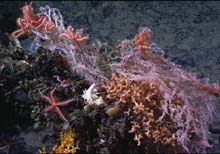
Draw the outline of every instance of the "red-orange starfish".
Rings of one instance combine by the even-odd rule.
[[[32,6],[28,4],[24,4],[26,5],[22,7],[23,17],[17,19],[17,25],[21,28],[12,33],[13,38],[17,39],[18,38],[22,35],[28,33],[26,34],[30,34],[32,33],[31,30],[32,29],[47,33],[49,31],[55,28],[55,23],[53,22],[49,22],[46,16],[39,16],[36,14],[34,14]]]
[[[62,36],[63,38],[63,36],[70,40],[75,44],[77,48],[80,48],[82,45],[83,44],[89,39],[89,36],[82,36],[82,32],[76,31],[75,33],[74,30],[72,27],[73,26],[68,26],[66,32],[59,35],[59,39],[60,41]]]
[[[50,104],[51,105],[44,109],[45,112],[47,112],[53,109],[55,109],[56,112],[63,121],[68,122],[68,121],[63,114],[59,108],[59,106],[64,106],[68,104],[74,100],[75,99],[70,99],[65,101],[57,102],[54,98],[54,93],[56,88],[54,88],[54,89],[50,91],[49,96],[46,96],[41,93],[41,91],[39,91],[42,98]]]
[[[60,84],[60,86],[64,88],[70,85],[67,80],[61,80],[59,76],[57,75],[54,76]]]
[[[142,32],[138,33],[136,36],[135,34],[134,42],[139,51],[145,56],[147,56],[146,50],[148,52],[150,48],[150,42],[149,40],[151,36],[150,32]]]

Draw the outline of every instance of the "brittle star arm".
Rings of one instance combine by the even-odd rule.
[[[64,116],[60,109],[57,107],[55,107],[55,109],[58,114],[62,120],[68,123],[68,121]]]
[[[52,102],[51,101],[51,105],[54,105],[56,101],[55,102],[54,95],[53,97],[56,87],[54,89],[50,91],[50,98]]]
[[[35,23],[33,24],[38,24],[39,22],[39,25],[38,25],[34,28],[38,29],[44,24],[47,18],[45,17],[38,17],[40,18],[36,21],[32,21]]]
[[[43,111],[47,112],[58,106],[64,106],[75,100],[76,99],[68,99],[70,100],[59,102],[60,103],[56,103],[53,105],[48,107]]]
[[[52,104],[44,110],[46,112],[54,108],[57,113],[62,120],[66,122],[68,122],[68,121],[64,116],[60,109],[58,108],[58,104],[59,106],[64,105],[69,103],[73,100],[69,100],[61,102],[56,104],[56,102],[53,96],[54,92],[56,88],[56,87],[52,90],[51,90],[49,95],[50,95],[49,97],[42,94],[40,90],[39,89],[40,94],[42,97],[43,98],[49,103]]]
[[[61,41],[61,37],[65,37],[70,40],[71,39],[69,35],[65,33],[63,33],[59,35],[58,40]]]
[[[41,91],[38,89],[39,92],[42,98],[46,101],[52,105],[51,101],[52,103],[52,100],[50,98],[50,97],[43,95]]]
[[[24,34],[24,30],[22,28],[20,29],[19,29],[12,33],[12,37],[15,39],[16,39],[22,35]]]
[[[85,36],[83,37],[75,39],[80,42],[88,40],[90,38],[87,36]]]

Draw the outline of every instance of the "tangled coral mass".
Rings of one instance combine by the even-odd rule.
[[[110,64],[112,69],[119,74],[119,77],[113,77],[110,82],[106,87],[107,93],[107,97],[112,99],[117,103],[123,104],[123,106],[127,106],[130,114],[132,126],[131,132],[135,133],[135,140],[137,140],[139,146],[141,143],[141,139],[145,136],[153,139],[155,143],[175,145],[181,145],[186,151],[190,151],[190,149],[200,149],[202,145],[208,147],[212,146],[208,142],[207,133],[208,135],[208,124],[214,115],[213,98],[210,94],[217,94],[219,97],[219,86],[211,85],[207,83],[203,83],[196,78],[196,76],[183,70],[178,66],[159,55],[149,52],[148,49],[153,50],[148,42],[148,47],[147,52],[143,55],[138,53],[139,47],[138,43],[136,48],[132,46],[132,41],[127,41],[121,43],[121,61],[118,63],[114,63]],[[149,37],[145,41],[149,42]]]
[[[150,29],[146,28],[141,28],[132,41],[128,39],[121,42],[119,51],[120,53],[120,61],[114,61],[109,63],[105,62],[108,67],[108,73],[104,72],[100,65],[99,66],[101,43],[90,45],[85,44],[89,37],[82,35],[82,30],[74,31],[71,25],[66,28],[63,23],[63,18],[59,10],[48,6],[40,8],[40,14],[34,14],[30,5],[23,6],[23,18],[18,18],[17,23],[20,28],[11,35],[16,39],[25,33],[34,35],[36,40],[41,47],[59,53],[68,64],[69,69],[81,77],[91,85],[89,89],[84,91],[83,98],[91,103],[86,104],[99,104],[95,100],[101,100],[102,106],[105,103],[106,114],[113,119],[118,117],[111,117],[111,112],[120,112],[119,117],[128,117],[129,125],[128,133],[133,134],[133,140],[140,146],[147,146],[152,143],[173,148],[173,152],[203,152],[207,147],[211,147],[208,141],[208,127],[215,113],[214,105],[212,103],[214,98],[213,95],[220,95],[219,85],[211,85],[207,82],[202,82],[194,75],[183,70],[178,66],[163,57],[164,52],[154,43],[150,40],[152,33]],[[42,97],[52,105],[46,108],[46,112],[54,108],[63,121],[69,122],[58,107],[69,104],[73,99],[56,103],[52,95],[54,91],[50,91],[50,98],[41,94]],[[93,108],[99,112],[105,112],[103,108]],[[64,90],[67,87],[62,84],[61,86]],[[94,100],[91,96],[95,96]]]
[[[125,78],[114,75],[110,83],[104,86],[107,92],[107,98],[115,102],[119,103],[123,110],[127,110],[131,121],[132,127],[129,133],[135,133],[135,140],[137,141],[139,146],[141,144],[141,140],[145,135],[149,138],[153,139],[155,143],[168,144],[175,145],[176,143],[175,139],[176,139],[174,132],[175,132],[176,124],[170,117],[168,117],[162,109],[162,103],[164,99],[160,90],[154,83],[150,83],[146,81],[131,81]]]
[[[191,96],[180,96],[177,92],[168,100],[167,96],[161,91],[159,86],[156,82],[144,81],[143,80],[133,81],[126,78],[114,75],[109,83],[104,84],[103,86],[106,90],[107,94],[106,98],[115,105],[119,104],[122,109],[123,107],[124,114],[128,114],[131,122],[131,128],[129,132],[135,134],[134,140],[136,140],[138,145],[141,145],[142,138],[146,137],[153,140],[153,142],[164,145],[175,146],[181,145],[186,151],[193,143],[193,139],[189,141],[193,134],[198,135],[199,139],[202,143],[206,143],[206,146],[210,146],[207,140],[207,127],[208,119],[212,118],[205,114],[199,115],[203,112],[211,112],[208,107],[198,108],[193,104],[195,100],[192,102],[185,98]],[[205,95],[202,95],[200,99],[204,99]],[[208,105],[209,107],[212,105]]]

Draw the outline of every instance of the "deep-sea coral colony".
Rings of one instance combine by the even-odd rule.
[[[126,110],[130,111],[129,114],[132,126],[130,133],[135,133],[134,139],[140,146],[141,142],[141,139],[145,136],[154,140],[155,143],[159,143],[165,145],[169,145],[176,146],[176,122],[169,116],[164,114],[164,112],[161,108],[163,99],[164,99],[162,94],[158,86],[152,82],[142,81],[132,81],[114,74],[110,82],[106,84],[103,83],[103,87],[107,90],[107,99],[111,101],[119,103],[120,106]],[[182,107],[183,102],[176,97],[172,102],[169,107],[169,112],[174,114],[175,107]]]
[[[45,16],[39,16],[35,14],[34,15],[33,8],[32,9],[31,5],[26,4],[23,8],[22,6],[23,18],[18,18],[17,20],[17,24],[20,28],[20,29],[12,33],[12,35],[15,39],[20,37],[21,36],[26,33],[31,35],[33,30],[40,31],[46,33],[54,28],[55,28],[55,24],[53,22],[49,21],[48,20]]]
[[[22,28],[12,34],[16,41],[18,37],[24,34],[30,34],[35,37],[34,42],[39,46],[49,50],[59,52],[66,61],[67,59],[69,67],[72,72],[77,72],[81,76],[87,78],[92,83],[96,81],[96,77],[105,78],[102,73],[100,69],[96,64],[98,58],[97,54],[100,47],[94,46],[88,50],[85,50],[86,44],[85,44],[89,37],[90,36],[83,36],[83,32],[82,29],[78,30],[75,30],[70,26],[65,27],[63,17],[58,9],[54,8],[50,8],[49,6],[45,6],[40,8],[39,14],[34,14],[33,12],[29,13],[24,12],[24,17],[22,17],[22,22],[24,18],[24,21],[21,26],[18,22],[18,26]],[[46,30],[38,27],[38,25],[31,25],[33,20],[25,20],[28,19],[32,19],[31,16],[35,16],[37,18],[45,18],[44,22],[39,21],[39,25],[46,25],[52,22],[55,26],[52,28],[46,28]],[[32,9],[30,5],[24,5],[27,7]],[[88,60],[84,58],[90,59]]]
[[[74,134],[74,133],[72,129],[70,129],[68,130],[60,133],[60,144],[58,145],[54,145],[51,151],[52,154],[75,154],[77,150],[81,149],[79,148],[77,144],[75,147]],[[46,154],[46,149],[44,145],[40,151],[39,149],[39,153],[42,154]]]
[[[191,102],[210,102],[211,98],[206,95],[202,90],[207,91],[212,94],[220,94],[220,88],[212,87],[207,84],[204,86],[198,82],[194,76],[183,71],[162,57],[150,53],[154,46],[150,42],[151,31],[146,28],[140,30],[133,40],[136,47],[132,47],[130,40],[123,41],[120,52],[122,53],[120,62],[110,64],[111,71],[118,73],[113,75],[111,79],[104,82],[100,85],[107,91],[106,99],[116,106],[117,112],[121,112],[125,111],[129,116],[131,123],[131,128],[129,132],[135,134],[134,140],[140,145],[145,137],[151,139],[156,143],[174,146],[179,145],[188,150],[191,135],[194,133],[202,140],[202,144],[209,148],[207,136],[207,125],[210,115],[204,114],[212,111],[212,106],[208,104],[195,108],[196,105]],[[25,5],[23,8],[24,17],[17,20],[18,26],[22,28],[12,34],[15,39],[24,34],[34,34],[42,47],[54,51],[58,49],[71,65],[72,69],[81,74],[89,81],[98,81],[90,76],[94,75],[102,79],[100,70],[94,68],[97,56],[90,56],[81,49],[89,36],[82,36],[82,31],[74,31],[71,26],[65,28],[63,24],[63,19],[58,9],[47,7],[41,8],[38,15],[34,14],[30,5]],[[95,84],[92,84],[89,89],[84,91],[83,96],[88,105],[100,103],[96,100],[103,102],[102,98],[97,96]],[[53,91],[51,91],[49,96],[41,96],[52,105],[47,108],[47,111],[55,108],[62,120],[67,121],[58,108],[58,104],[53,97]],[[145,59],[143,59],[137,52],[138,50]],[[88,59],[87,64],[84,63],[85,59]],[[82,68],[87,71],[82,72]],[[110,109],[106,112],[110,113]],[[41,39],[45,41],[39,41]]]
[[[46,47],[44,46],[45,48],[49,48],[52,50],[57,48],[59,49],[61,48],[65,50],[65,54],[69,53],[71,54],[74,52],[70,52],[76,49],[79,49],[82,45],[86,44],[84,43],[90,38],[87,36],[83,36],[82,34],[82,30],[76,30],[76,32],[73,31],[75,30],[71,27],[73,26],[68,26],[66,30],[63,24],[62,16],[57,9],[49,8],[49,6],[40,9],[41,12],[39,14],[35,14],[31,5],[27,4],[23,7],[22,6],[23,17],[17,19],[17,24],[21,28],[12,33],[13,38],[16,39],[25,34],[29,34],[34,35],[36,36],[35,41],[40,41],[37,43],[41,43],[40,39],[49,41],[49,46],[51,47]],[[59,108],[59,106],[63,106],[68,104],[72,101],[74,100],[71,99],[66,101],[60,102],[56,102],[53,95],[55,90],[55,89],[50,91],[50,93],[49,97],[41,94],[42,98],[46,101],[52,105],[48,107],[43,111],[47,112],[53,109],[56,111],[59,116],[64,122],[68,122]],[[64,40],[67,40],[74,45],[69,45],[71,44],[66,45],[67,49],[65,47]],[[67,86],[62,82],[61,82],[61,86]],[[70,57],[69,55],[65,58]],[[40,45],[42,46],[44,45],[43,44]]]
[[[64,26],[63,27],[62,17],[59,13],[55,12],[58,10],[54,9],[50,9],[49,7],[41,8],[41,12],[38,14],[34,14],[32,6],[28,4],[26,4],[23,8],[22,6],[23,17],[17,19],[17,25],[21,28],[16,31],[12,33],[13,38],[16,39],[25,34],[35,34],[36,38],[47,39],[51,39],[50,35],[49,34],[52,30],[57,29],[56,32],[58,32],[56,38],[60,41],[63,37],[69,40],[74,43],[74,45],[78,48],[88,40],[90,38],[87,36],[82,36],[82,30],[77,30],[75,33],[72,27],[73,26],[68,26],[66,30]],[[53,17],[49,16],[52,15]]]

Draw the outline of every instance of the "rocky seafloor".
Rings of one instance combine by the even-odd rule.
[[[39,89],[45,89],[49,87],[54,87],[58,83],[54,75],[58,75],[70,81],[70,86],[64,90],[61,86],[57,88],[57,94],[68,99],[74,94],[76,100],[70,108],[64,108],[70,113],[68,117],[76,132],[76,140],[78,140],[80,149],[77,153],[167,153],[171,152],[164,147],[156,145],[151,147],[137,146],[133,138],[132,134],[127,133],[130,126],[126,118],[118,119],[109,119],[105,112],[101,110],[93,110],[88,113],[83,110],[83,101],[81,97],[83,90],[89,87],[89,84],[76,74],[72,74],[65,66],[59,54],[52,54],[41,48],[34,55],[28,51],[16,47],[9,35],[17,28],[16,24],[16,20],[20,15],[20,9],[24,4],[24,2],[0,2],[0,19],[1,23],[0,28],[1,35],[0,42],[0,100],[1,104],[0,108],[1,112],[0,139],[0,153],[38,153],[44,144],[49,150],[57,142],[60,129],[66,126],[59,122],[59,118],[54,114],[49,117],[43,115],[40,110],[37,110],[34,103],[39,97]],[[36,2],[32,3],[36,7],[47,5],[60,9],[65,19],[65,23],[74,25],[77,28],[82,28],[91,38],[100,40],[108,45],[102,50],[112,51],[118,42],[126,38],[132,38],[139,27],[146,26],[152,29],[153,33],[153,40],[165,51],[165,57],[180,65],[185,69],[189,71],[197,74],[198,78],[208,77],[211,82],[220,83],[220,54],[219,50],[220,40],[220,33],[218,24],[220,20],[220,3],[212,1],[208,2],[166,2],[114,2],[80,1],[70,2],[66,1],[54,2],[46,1]],[[220,153],[220,120],[216,118],[209,128],[209,141],[214,147],[208,148],[206,152],[213,153]],[[108,141],[107,143],[101,143],[100,139]],[[43,109],[46,105],[38,107]]]

